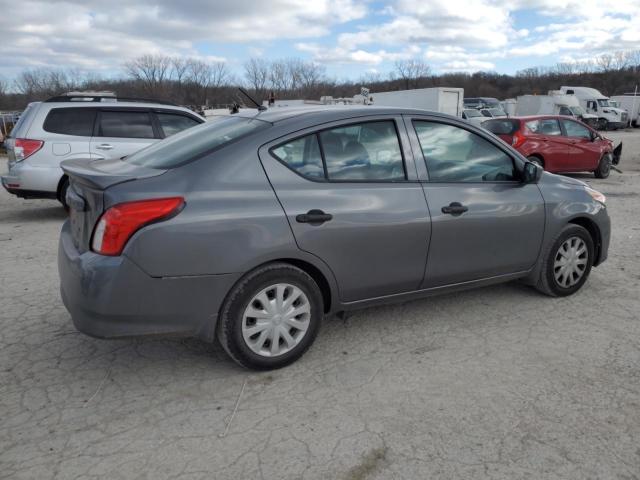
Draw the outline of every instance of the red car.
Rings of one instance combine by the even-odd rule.
[[[609,176],[611,165],[617,165],[620,159],[622,144],[614,149],[612,141],[602,136],[592,128],[570,117],[546,115],[542,116],[511,117],[488,120],[482,123],[482,127],[490,131],[512,146],[531,161],[540,165],[549,172],[556,173],[589,171],[594,173],[597,178],[605,178]]]

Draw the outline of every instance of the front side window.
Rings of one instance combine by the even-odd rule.
[[[154,138],[154,133],[149,112],[121,111],[102,111],[100,117],[99,136],[104,137],[131,138]]]
[[[50,111],[44,122],[43,129],[48,132],[69,135],[91,137],[93,132],[96,110],[92,108],[57,108]]]
[[[194,119],[185,115],[164,113],[156,113],[157,118],[164,133],[165,137],[169,137],[186,129],[200,124]]]
[[[478,135],[460,127],[428,121],[414,121],[414,127],[418,137],[427,167],[430,181],[435,182],[480,182],[513,181],[518,179],[513,160],[508,155],[491,143]]]
[[[394,121],[373,121],[325,130],[299,138],[273,148],[270,152],[291,169],[302,176],[315,180],[342,181],[367,181],[374,182],[401,181],[406,179],[404,162]]]
[[[587,139],[591,139],[591,132],[588,128],[573,121],[563,119],[562,122],[564,128],[566,132],[566,136],[571,137],[583,138]]]

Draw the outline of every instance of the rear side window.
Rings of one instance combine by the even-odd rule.
[[[155,138],[154,133],[149,112],[138,111],[102,111],[100,115],[100,121],[98,135],[102,137],[135,138]]]
[[[512,159],[497,147],[478,135],[465,129],[456,126],[426,121],[415,121],[414,125],[426,163],[430,182],[488,182],[513,181],[517,179],[517,173]]]
[[[531,133],[543,135],[554,136],[560,136],[562,133],[558,121],[555,119],[541,119],[537,120],[529,121],[525,123],[526,127]]]
[[[273,148],[270,152],[298,174],[314,180],[380,182],[406,180],[404,162],[394,121],[373,121],[325,130],[286,143]]]
[[[168,137],[199,124],[195,119],[184,115],[164,113],[156,113],[159,122],[165,137]]]
[[[482,127],[487,130],[496,135],[512,135],[518,130],[520,125],[517,120],[503,119],[496,119],[494,120],[488,120],[482,123]]]
[[[181,132],[141,150],[125,159],[129,162],[137,165],[160,169],[167,169],[176,167],[198,158],[241,138],[260,130],[268,128],[271,124],[261,120],[251,118],[232,116],[217,117],[205,123]]]
[[[96,110],[91,108],[55,108],[50,111],[45,120],[43,127],[45,131],[59,134],[80,136],[91,137],[93,132]]]
[[[277,147],[272,150],[272,154],[284,163],[290,168],[298,173],[302,176],[318,180],[323,180],[325,175],[322,158],[316,133],[292,141]]]

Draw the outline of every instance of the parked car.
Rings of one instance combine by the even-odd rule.
[[[615,148],[612,141],[604,137],[590,127],[570,117],[560,116],[528,116],[489,120],[482,126],[497,135],[528,159],[552,173],[580,172],[582,171],[593,172],[597,178],[605,178],[609,176],[612,164],[617,165],[621,157],[622,144]]]
[[[46,198],[57,199],[65,205],[65,195],[69,180],[60,167],[61,161],[69,159],[113,159],[129,155],[161,139],[188,128],[204,122],[203,118],[185,108],[158,102],[129,101],[109,95],[72,92],[43,102],[34,102],[29,105],[5,142],[8,158],[8,173],[1,178],[3,187],[10,193],[22,198]]]
[[[489,119],[484,115],[477,109],[464,109],[462,113],[462,118],[473,124],[477,126],[482,126],[480,125],[485,121]]]
[[[479,110],[481,114],[485,117],[490,118],[498,118],[507,117],[506,112],[501,108],[483,108]]]
[[[62,297],[77,329],[90,335],[104,337],[178,333],[218,341],[236,362],[255,369],[279,368],[294,361],[310,347],[325,315],[519,279],[552,296],[571,295],[583,286],[592,268],[606,260],[611,229],[603,195],[579,180],[548,174],[493,135],[456,117],[418,110],[377,107],[320,107],[301,109],[273,109],[250,116],[232,115],[189,129],[122,160],[66,161],[61,165],[71,181],[67,196],[71,214],[61,230],[58,262]]]

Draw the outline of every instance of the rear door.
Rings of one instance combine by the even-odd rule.
[[[600,160],[601,150],[599,142],[594,142],[592,135],[591,130],[585,126],[575,121],[568,119],[561,119],[560,121],[565,139],[567,140],[568,148],[565,171],[578,171],[585,170],[590,171],[596,169]]]
[[[283,138],[260,149],[260,158],[287,216],[299,248],[317,256],[329,266],[335,275],[343,303],[416,290],[422,282],[430,236],[430,220],[422,188],[418,180],[401,117],[380,116],[356,119],[328,124],[321,129],[308,129]]]
[[[199,125],[201,122],[192,117],[182,113],[178,113],[162,111],[155,111],[154,114],[157,120],[157,124],[159,128],[161,137],[165,138],[192,127]]]
[[[422,183],[432,218],[430,246],[423,288],[436,287],[527,271],[536,263],[540,251],[545,219],[544,202],[537,185],[521,183],[513,158],[501,145],[464,127],[443,120],[418,117],[407,117],[407,126],[417,162],[423,161],[426,167]]]
[[[554,118],[540,118],[524,122],[524,127],[527,132],[527,142],[521,151],[527,155],[538,154],[543,157],[546,169],[552,172],[562,171],[566,170],[566,164],[568,149],[567,139],[563,135],[558,119]]]
[[[160,132],[154,124],[151,111],[147,109],[101,108],[98,112],[98,116],[90,146],[91,158],[102,159],[118,159],[131,154],[153,143],[157,142],[160,137]]]

